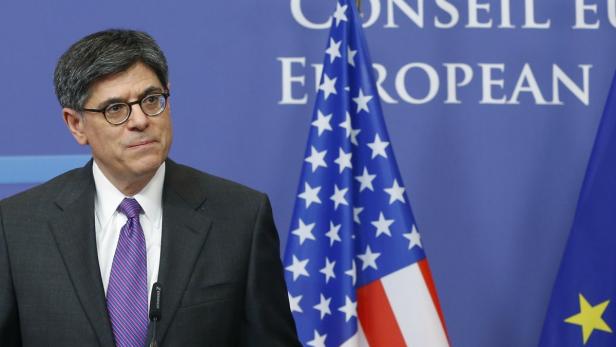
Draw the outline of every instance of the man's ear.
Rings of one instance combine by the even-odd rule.
[[[167,84],[167,91],[170,95],[171,93],[171,87],[170,87],[171,85],[169,81]],[[170,100],[168,97],[167,102],[168,103],[167,106],[168,108],[170,104]]]
[[[88,141],[87,137],[84,131],[84,125],[85,119],[81,113],[71,108],[63,108],[62,111],[64,120],[69,130],[77,142],[81,145],[87,145]]]

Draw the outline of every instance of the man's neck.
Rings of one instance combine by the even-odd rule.
[[[108,172],[104,166],[98,165],[95,160],[96,165],[113,186],[117,188],[121,193],[128,197],[132,197],[141,191],[150,181],[156,173],[156,170],[150,173],[145,174],[140,176],[128,178],[127,177],[119,178],[112,175]]]
[[[140,192],[147,184],[151,180],[155,173],[153,173],[145,177],[141,177],[137,180],[130,182],[117,182],[110,178],[111,183],[126,196],[133,196]]]

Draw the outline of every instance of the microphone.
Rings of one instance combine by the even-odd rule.
[[[157,339],[157,325],[161,318],[161,304],[162,286],[159,282],[155,282],[152,287],[150,304],[149,317],[151,324],[152,322],[153,328],[152,338],[149,347],[158,347],[159,345]]]

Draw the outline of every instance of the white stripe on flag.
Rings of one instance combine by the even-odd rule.
[[[366,339],[365,335],[361,326],[358,321],[358,332],[353,336],[342,344],[340,347],[369,347],[369,345]]]
[[[405,340],[410,347],[421,347],[425,346],[436,347],[448,347],[449,344],[433,301],[417,262],[411,265],[386,276],[381,279],[384,288],[397,321]]]

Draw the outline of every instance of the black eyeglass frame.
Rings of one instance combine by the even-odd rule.
[[[166,91],[161,93],[152,93],[145,95],[140,99],[130,102],[118,102],[112,103],[108,105],[101,109],[95,109],[83,108],[82,111],[102,113],[105,119],[109,124],[114,125],[121,125],[128,121],[132,113],[132,105],[138,104],[144,114],[150,117],[154,117],[159,115],[164,112],[167,106],[168,102],[167,102],[171,92]],[[143,109],[142,102],[147,98],[151,97],[154,96],[163,96],[165,101],[164,107],[157,113],[153,114],[149,114]],[[128,113],[124,119],[118,122],[111,122],[108,118],[106,111],[107,111],[109,107],[115,106],[116,105],[128,105]]]

